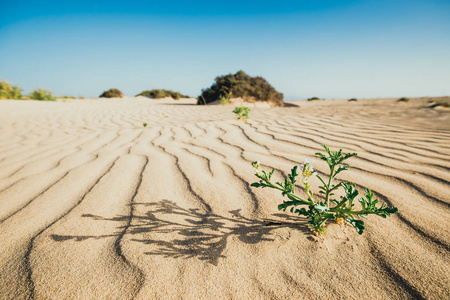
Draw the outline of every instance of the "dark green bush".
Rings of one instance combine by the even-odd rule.
[[[38,88],[29,94],[29,98],[34,100],[47,101],[55,101],[56,99],[56,97],[51,94],[53,93],[49,90],[47,90],[40,88]]]
[[[22,99],[23,96],[19,87],[17,86],[13,86],[7,82],[5,81],[0,81],[0,99]]]
[[[311,101],[320,100],[320,98],[316,97],[310,97],[312,98],[308,98],[307,101]]]
[[[135,96],[143,96],[148,97],[154,99],[159,99],[167,97],[171,97],[176,100],[180,99],[181,98],[190,98],[189,96],[176,92],[170,90],[160,89],[154,89],[150,90],[146,90]]]
[[[242,71],[239,71],[235,74],[230,74],[223,76],[216,77],[215,82],[210,88],[204,89],[198,99],[197,104],[202,105],[226,98],[243,98],[244,100],[257,101],[265,101],[272,102],[276,106],[284,106],[283,94],[278,92],[263,78],[258,76],[253,78]]]
[[[409,100],[409,98],[403,97],[401,98],[400,98],[396,101],[399,102],[408,102]]]
[[[124,95],[120,90],[116,89],[111,89],[106,91],[105,91],[98,97],[103,98],[120,98],[124,97]]]

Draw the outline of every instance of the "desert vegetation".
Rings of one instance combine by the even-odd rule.
[[[102,98],[121,98],[125,96],[120,90],[116,89],[113,88],[103,92],[99,97]]]
[[[239,106],[241,107],[235,107],[233,111],[234,115],[235,113],[237,118],[239,120],[247,121],[249,117],[248,114],[250,110],[248,107],[244,106]]]
[[[222,99],[241,98],[248,102],[260,101],[266,101],[270,103],[274,106],[278,106],[282,107],[284,103],[283,98],[283,94],[277,91],[263,78],[259,76],[254,77],[250,76],[243,71],[239,71],[235,74],[230,74],[216,77],[215,82],[211,87],[204,89],[198,99],[197,104],[202,105],[210,103],[218,100],[225,101]]]
[[[310,97],[312,98],[308,98],[307,101],[313,101],[322,100],[320,98],[316,97]]]
[[[51,91],[46,89],[38,88],[33,91],[28,95],[24,95],[21,93],[21,89],[17,86],[12,85],[5,81],[0,81],[0,99],[26,100],[30,100],[51,101],[55,101],[56,97],[52,93]]]
[[[408,102],[409,100],[409,98],[403,97],[400,98],[396,101],[399,102]]]
[[[357,101],[357,98],[352,98],[348,99],[349,102],[353,102]]]
[[[163,98],[170,97],[176,100],[180,99],[181,98],[190,98],[189,96],[181,94],[181,93],[169,90],[161,89],[154,89],[150,90],[146,90],[135,96],[143,96],[148,97],[154,99],[159,99]]]
[[[338,174],[349,169],[349,165],[344,164],[344,160],[357,155],[357,153],[342,153],[342,149],[332,152],[327,146],[322,145],[326,152],[325,154],[319,152],[315,153],[319,158],[328,164],[330,171],[327,182],[312,166],[313,161],[308,159],[299,166],[294,166],[287,178],[280,182],[272,182],[271,179],[275,170],[268,172],[260,169],[260,163],[256,161],[252,163],[255,172],[255,176],[260,179],[259,182],[252,183],[251,186],[255,187],[270,188],[278,190],[282,192],[282,197],[286,196],[288,200],[279,205],[277,209],[285,211],[288,210],[292,213],[304,216],[309,219],[309,226],[312,231],[316,233],[324,233],[324,226],[327,221],[333,220],[341,224],[346,222],[355,228],[358,233],[362,234],[365,228],[364,221],[360,218],[366,218],[370,213],[385,218],[399,211],[397,207],[388,207],[386,203],[377,206],[379,200],[374,198],[374,194],[366,187],[364,197],[357,198],[361,206],[358,210],[355,205],[358,194],[355,183],[343,181],[333,185],[333,181]],[[324,202],[315,200],[309,181],[311,177],[315,177],[319,179],[322,184],[319,188],[319,193],[325,197]],[[305,191],[306,197],[298,196],[295,192],[295,185],[300,174]],[[333,197],[339,188],[343,189],[345,193],[339,200]],[[298,208],[305,205],[308,209],[304,207]]]
[[[0,99],[22,99],[23,95],[22,96],[21,90],[18,86],[14,86],[9,83],[5,81],[0,81]]]
[[[42,89],[43,88],[38,88],[33,91],[33,92],[29,94],[29,98],[33,100],[48,101],[55,101],[56,99],[56,98],[52,93],[50,90]]]

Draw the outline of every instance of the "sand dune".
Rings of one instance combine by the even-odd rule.
[[[137,99],[70,100],[66,102],[0,101],[0,289],[0,299],[450,299],[450,110],[423,107],[427,99],[413,99],[407,103],[398,103],[393,98],[350,102],[343,100],[292,103],[291,108],[252,108],[249,122],[236,121],[230,107],[193,105],[194,100],[160,101]],[[348,162],[354,167],[340,179],[354,181],[360,191],[365,187],[371,188],[379,199],[399,208],[399,214],[386,219],[370,216],[366,223],[367,231],[359,236],[353,228],[332,223],[326,226],[326,236],[316,237],[311,234],[304,219],[276,210],[282,196],[273,190],[251,188],[250,184],[256,180],[250,162],[258,159],[265,169],[276,169],[275,176],[285,176],[292,166],[321,151],[321,144],[359,153]],[[322,174],[326,174],[326,165],[316,159],[315,168]]]

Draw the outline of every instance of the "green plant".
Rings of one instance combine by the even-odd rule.
[[[352,182],[341,182],[335,185],[333,181],[340,172],[348,170],[349,166],[342,163],[347,159],[358,154],[352,153],[343,154],[341,149],[335,152],[331,152],[327,146],[322,145],[326,151],[326,154],[316,153],[316,155],[326,162],[330,170],[330,174],[327,181],[322,178],[313,168],[311,159],[305,162],[292,168],[291,172],[283,182],[278,182],[272,183],[271,179],[274,171],[268,172],[260,169],[259,161],[252,163],[259,181],[251,184],[254,187],[268,187],[282,191],[282,196],[286,196],[288,200],[279,205],[277,209],[285,211],[290,207],[290,212],[305,216],[309,219],[310,228],[319,233],[324,233],[323,227],[328,220],[335,220],[339,223],[347,222],[354,227],[359,234],[362,234],[365,228],[364,222],[358,218],[364,218],[371,213],[385,218],[399,210],[395,207],[388,207],[384,202],[379,208],[375,205],[380,201],[374,198],[374,196],[370,189],[366,188],[364,196],[358,199],[362,209],[355,209],[355,199],[359,193]],[[309,185],[309,178],[314,175],[322,182],[319,193],[323,195],[323,201],[316,201]],[[295,186],[299,170],[305,190],[306,197],[301,197],[295,194]],[[334,198],[335,193],[339,188],[343,188],[344,192],[344,196],[340,196],[340,200]],[[305,207],[297,208],[304,205],[307,209]]]
[[[233,97],[240,98],[251,101],[266,101],[272,103],[273,105],[282,107],[284,105],[283,98],[283,94],[278,92],[263,78],[259,76],[253,77],[242,71],[239,71],[235,74],[230,74],[223,76],[219,76],[215,78],[215,82],[211,87],[204,89],[198,98],[197,105],[204,105],[204,103],[210,103],[225,97],[233,95]]]
[[[357,98],[351,98],[347,100],[350,102],[358,101],[357,100]]]
[[[105,91],[98,97],[103,98],[120,98],[124,97],[124,95],[120,90],[116,89],[111,89],[106,91]]]
[[[146,90],[135,96],[143,96],[155,99],[159,99],[169,97],[174,98],[172,99],[177,100],[181,98],[189,98],[189,96],[181,94],[181,93],[163,89],[155,89],[151,90]]]
[[[225,90],[229,91],[227,92],[224,91],[224,94],[219,97],[220,101],[220,104],[224,106],[229,104],[230,99],[232,94],[232,91],[229,90],[229,87],[225,86],[223,86],[222,89]]]
[[[143,127],[147,127],[148,124],[144,122],[142,125]]]
[[[248,114],[250,110],[248,107],[244,106],[239,106],[241,107],[235,107],[233,111],[237,116],[237,117],[238,120],[243,119],[241,120],[245,121],[249,118]]]
[[[5,81],[0,81],[0,99],[22,99],[23,96],[19,87],[18,86],[14,86]]]
[[[316,97],[310,97],[312,98],[308,98],[307,101],[311,101],[320,100],[320,98]]]
[[[47,101],[55,101],[56,99],[56,97],[51,94],[53,93],[49,90],[44,89],[40,88],[38,88],[29,94],[29,98],[34,100]]]
[[[399,102],[408,102],[409,100],[409,98],[403,97],[400,98],[396,101]]]

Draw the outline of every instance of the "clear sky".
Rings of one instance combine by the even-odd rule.
[[[68,1],[50,1],[0,0],[0,78],[19,86],[27,93],[37,87],[47,88],[57,95],[96,97],[108,88],[118,88],[128,96],[133,96],[147,89],[162,88],[175,90],[195,97],[212,84],[216,76],[233,73],[241,69],[250,75],[264,77],[289,100],[313,97],[342,98],[435,96],[450,95],[450,0],[436,0],[340,1],[336,0],[286,1],[234,1],[160,1],[100,1],[90,0]]]

